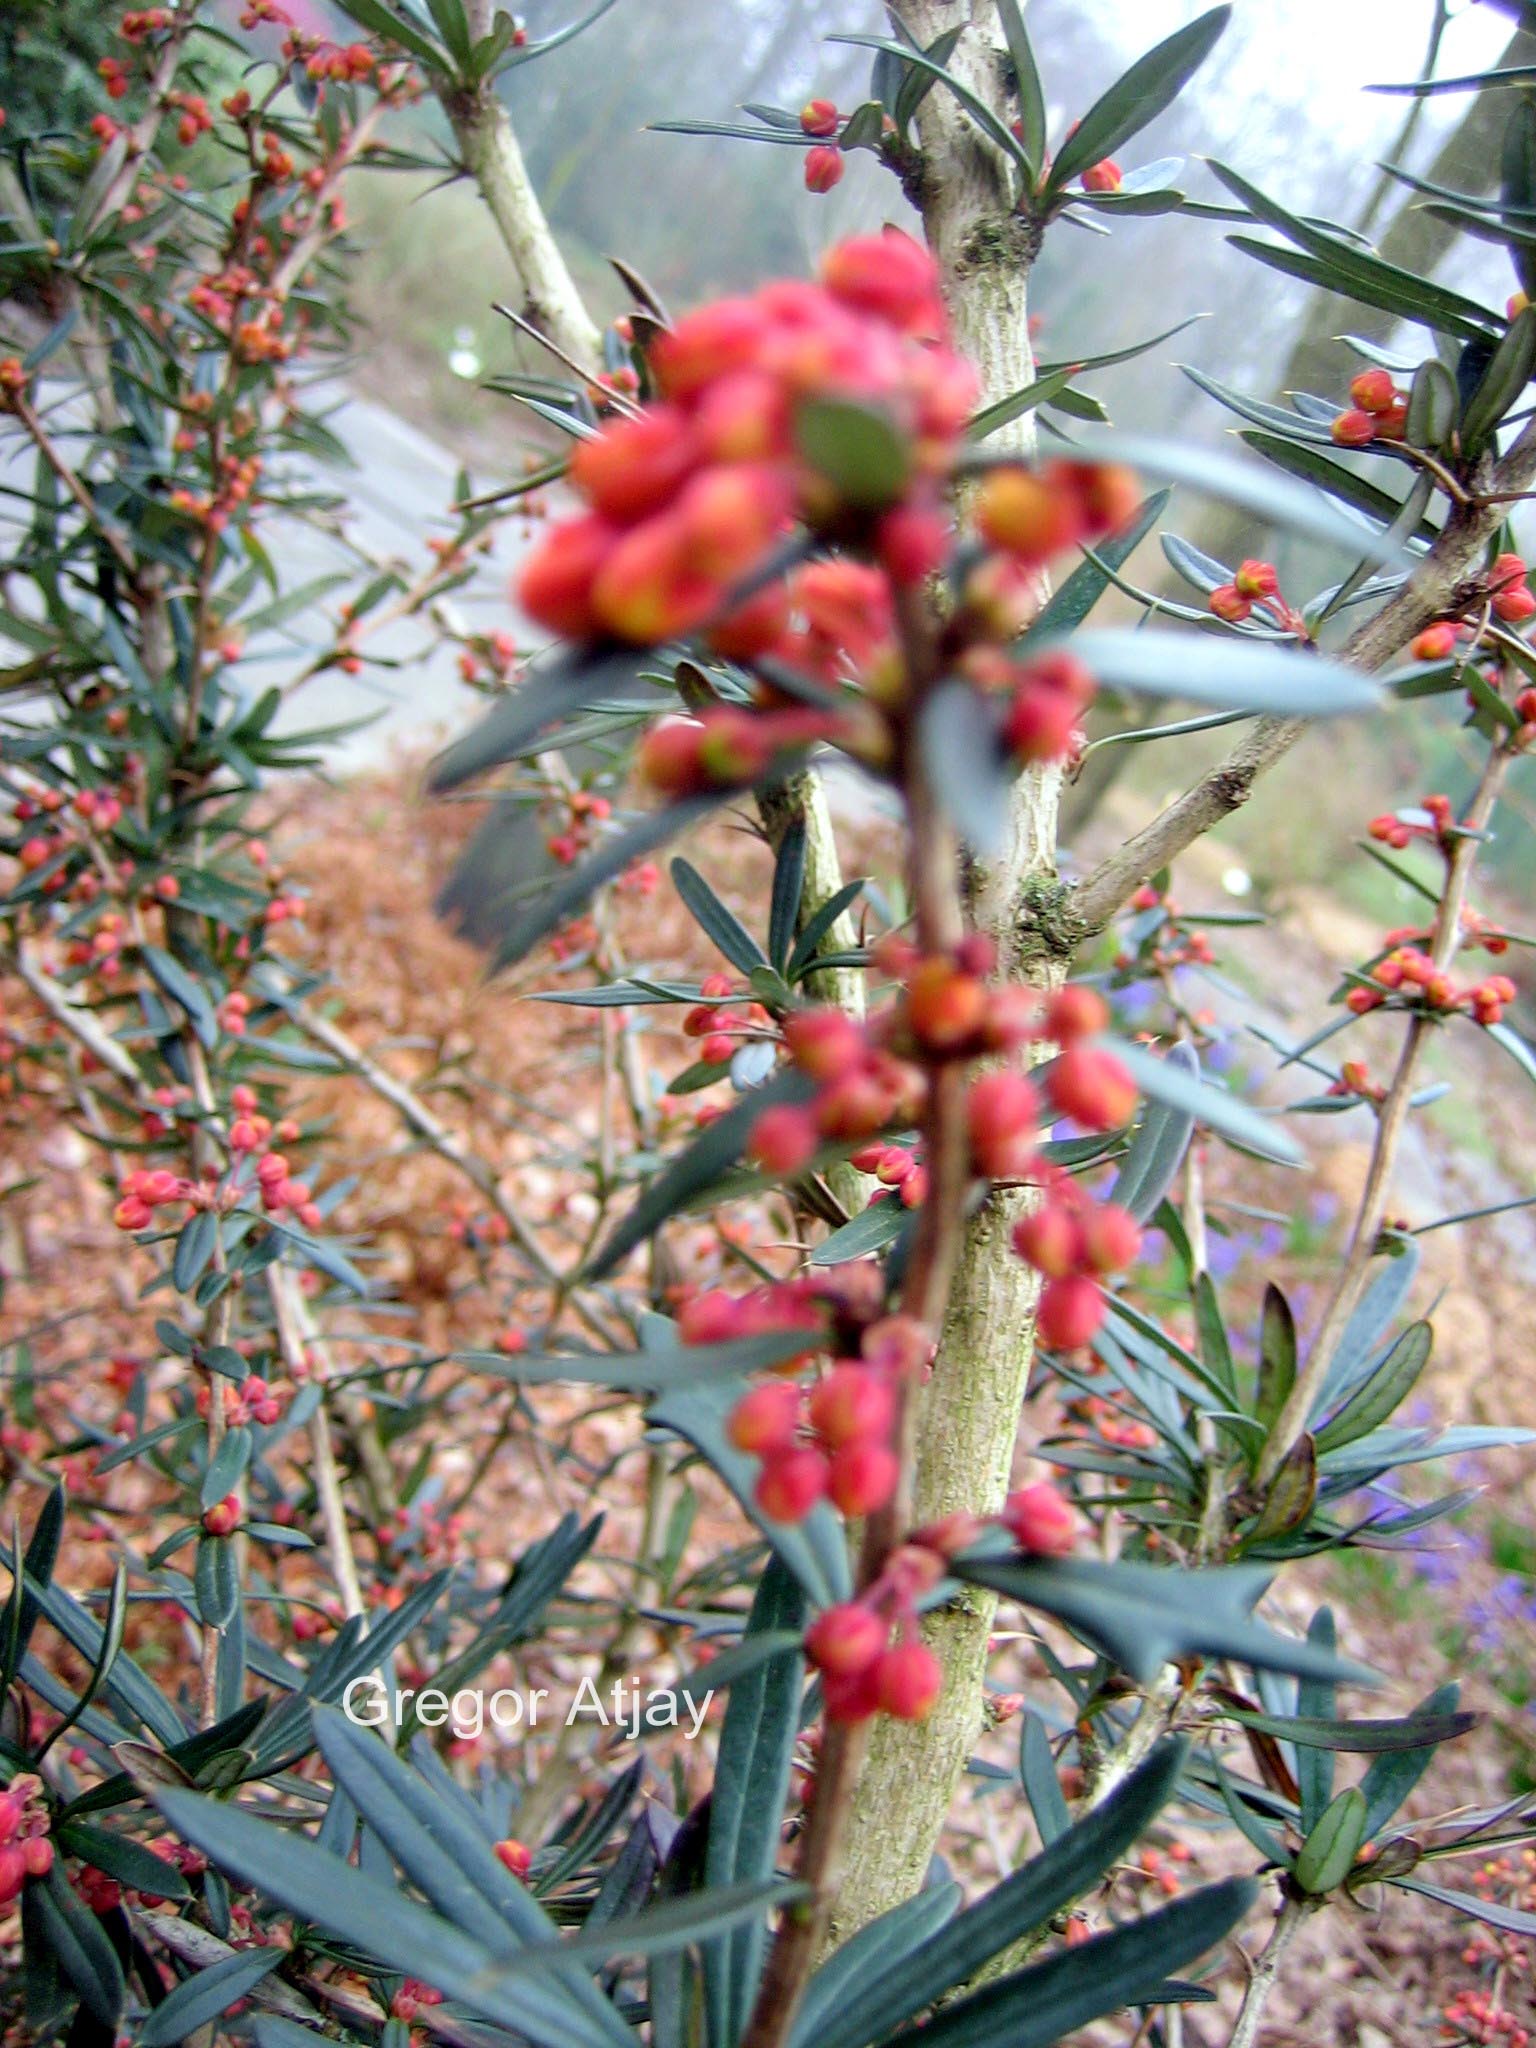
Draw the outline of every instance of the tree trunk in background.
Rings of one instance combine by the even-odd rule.
[[[1020,1198],[994,1194],[969,1228],[919,1426],[914,1522],[920,1524],[959,1510],[987,1513],[1001,1505],[1008,1483],[1032,1355],[1036,1277],[1011,1251],[1009,1239]],[[919,1725],[879,1719],[856,1799],[844,1885],[833,1917],[838,1941],[921,1886],[982,1723],[987,1646],[996,1604],[992,1594],[970,1590],[924,1623],[924,1635],[945,1666],[943,1693],[930,1718]],[[1025,290],[1038,239],[1010,208],[1004,164],[948,92],[937,85],[923,104],[918,126],[927,171],[917,196],[928,238],[941,262],[957,345],[981,371],[984,403],[1027,385],[1034,375]],[[1009,847],[1000,859],[969,871],[968,895],[976,926],[996,940],[1000,974],[1011,979],[1057,979],[1057,964],[1021,958],[1017,913],[1033,882],[1054,875],[1059,770],[1024,775],[1015,787]],[[922,45],[961,21],[969,23],[949,66],[999,110],[1007,104],[1001,34],[992,0],[897,0],[894,11]],[[990,440],[989,447],[1030,455],[1035,437],[1027,416]]]

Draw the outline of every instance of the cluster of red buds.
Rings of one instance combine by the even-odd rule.
[[[1262,560],[1249,558],[1241,562],[1230,583],[1219,585],[1209,593],[1208,602],[1211,613],[1229,624],[1245,623],[1257,608],[1283,630],[1304,638],[1309,637],[1304,617],[1287,602],[1280,590],[1278,572],[1274,565]]]
[[[824,1497],[850,1518],[883,1508],[893,1496],[900,1473],[892,1438],[899,1385],[924,1371],[933,1350],[927,1331],[908,1317],[888,1316],[865,1326],[856,1358],[839,1359],[809,1390],[793,1379],[768,1380],[749,1391],[734,1408],[728,1427],[732,1443],[761,1460],[754,1496],[765,1513],[780,1521],[798,1522]]]
[[[54,1856],[41,1779],[30,1774],[15,1777],[0,1795],[0,1906],[7,1906],[19,1896],[27,1879],[45,1877],[52,1868]]]
[[[1363,446],[1375,440],[1402,441],[1405,435],[1408,405],[1408,394],[1399,388],[1388,370],[1378,367],[1362,371],[1352,380],[1349,394],[1352,405],[1335,416],[1330,429],[1332,438],[1337,444],[1348,447]]]
[[[570,481],[592,510],[556,526],[526,561],[517,591],[530,617],[570,639],[612,636],[651,645],[697,629],[722,609],[731,587],[760,566],[797,516],[817,531],[834,531],[850,514],[834,483],[797,449],[796,426],[803,406],[820,398],[867,400],[884,408],[903,437],[911,465],[884,505],[861,507],[868,524],[924,489],[937,519],[936,484],[948,470],[977,393],[974,372],[943,343],[945,322],[933,260],[911,237],[893,233],[843,242],[825,256],[819,285],[787,281],[699,309],[657,339],[648,357],[659,400],[579,444],[571,460]]]
[[[173,19],[172,11],[164,7],[126,11],[121,18],[118,31],[122,38],[132,44],[142,43],[151,35],[163,32],[170,27]]]
[[[156,1209],[175,1203],[187,1203],[199,1192],[194,1183],[166,1168],[133,1170],[124,1178],[122,1196],[114,1210],[113,1221],[119,1229],[130,1232],[143,1230],[153,1224]]]
[[[201,95],[183,91],[173,91],[166,94],[165,105],[178,113],[176,129],[177,140],[184,147],[190,147],[205,133],[210,131],[214,125],[212,115],[206,101]]]
[[[593,828],[607,821],[612,815],[612,802],[604,796],[580,788],[561,793],[567,816],[564,826],[546,839],[546,849],[556,861],[564,865],[574,864],[591,842]]]
[[[941,1691],[943,1672],[938,1659],[917,1634],[918,1603],[943,1579],[949,1558],[970,1545],[987,1525],[982,1519],[964,1514],[918,1531],[892,1551],[877,1578],[856,1598],[826,1608],[806,1633],[806,1653],[820,1674],[827,1717],[834,1722],[853,1723],[883,1713],[898,1720],[920,1721],[930,1713]],[[1040,1482],[1013,1493],[996,1519],[1025,1553],[1046,1557],[1065,1556],[1075,1549],[1083,1531],[1080,1516],[1052,1484]]]
[[[307,76],[316,81],[331,80],[342,82],[357,82],[370,76],[374,68],[374,55],[365,44],[356,43],[345,46],[324,45],[310,52],[304,63]]]
[[[871,1197],[872,1203],[893,1196],[907,1209],[919,1208],[927,1196],[928,1176],[919,1151],[906,1145],[878,1141],[870,1145],[861,1147],[850,1155],[850,1163],[859,1171],[872,1177],[878,1184]]]
[[[686,1011],[682,1026],[685,1036],[698,1041],[699,1060],[709,1064],[720,1064],[730,1060],[740,1039],[749,1032],[765,1030],[769,1021],[767,1012],[755,1002],[748,1002],[745,1012],[739,1013],[721,1003],[735,994],[734,984],[724,974],[711,974],[700,983],[701,1002]]]
[[[392,1997],[390,2008],[391,2018],[408,2024],[416,2019],[423,2009],[434,2007],[444,2003],[444,1993],[415,1978],[407,1977]]]
[[[1507,976],[1492,975],[1477,983],[1458,988],[1447,972],[1416,946],[1397,946],[1369,970],[1370,987],[1356,985],[1347,992],[1346,1005],[1355,1015],[1365,1015],[1387,1004],[1391,996],[1398,996],[1400,1006],[1442,1014],[1465,1010],[1475,1023],[1486,1026],[1501,1022],[1505,1008],[1516,999],[1517,990]]]
[[[1329,1096],[1379,1104],[1386,1098],[1386,1085],[1371,1080],[1367,1064],[1360,1061],[1346,1061],[1341,1064],[1340,1073],[1325,1092]]]
[[[1141,1230],[1132,1216],[1118,1205],[1097,1201],[1067,1175],[1059,1174],[1047,1188],[1040,1206],[1019,1220],[1013,1234],[1014,1249],[1045,1279],[1037,1310],[1037,1331],[1042,1342],[1052,1349],[1076,1349],[1088,1344],[1104,1322],[1106,1307],[1100,1280],[1133,1264],[1141,1250]]]
[[[1417,838],[1433,843],[1443,852],[1449,851],[1456,833],[1454,809],[1449,798],[1442,793],[1426,795],[1420,803],[1424,817],[1406,816],[1396,812],[1380,814],[1370,821],[1366,831],[1371,839],[1402,851]]]

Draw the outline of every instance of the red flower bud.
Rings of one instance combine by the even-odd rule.
[[[1109,1011],[1103,999],[1096,991],[1079,984],[1069,984],[1052,995],[1046,1007],[1044,1022],[1044,1035],[1059,1046],[1066,1047],[1085,1037],[1101,1033],[1109,1023]]]
[[[1083,171],[1081,180],[1084,191],[1096,194],[1117,192],[1121,187],[1123,175],[1120,166],[1112,159],[1105,159]]]
[[[887,1505],[895,1492],[900,1473],[899,1458],[888,1445],[861,1440],[838,1450],[832,1456],[828,1481],[828,1491],[833,1502],[848,1517],[863,1517]]]
[[[1372,415],[1389,413],[1399,401],[1400,396],[1391,372],[1381,367],[1373,367],[1358,373],[1350,384],[1349,391],[1352,406]]]
[[[1037,1311],[1037,1330],[1040,1341],[1050,1349],[1075,1349],[1087,1344],[1102,1324],[1106,1312],[1103,1294],[1093,1281],[1080,1274],[1050,1279],[1042,1291]]]
[[[1208,604],[1213,615],[1229,623],[1242,623],[1250,617],[1253,603],[1238,588],[1235,583],[1227,583],[1217,587],[1209,593]]]
[[[1278,588],[1278,573],[1273,565],[1262,560],[1246,559],[1239,565],[1234,577],[1234,585],[1243,596],[1253,599],[1273,596]]]
[[[764,1109],[753,1124],[746,1147],[749,1156],[766,1172],[779,1177],[790,1177],[802,1171],[817,1153],[819,1137],[815,1118],[807,1108],[780,1103]]]
[[[1112,1053],[1086,1045],[1070,1046],[1045,1072],[1046,1086],[1056,1109],[1091,1131],[1108,1131],[1126,1124],[1134,1113],[1138,1097],[1134,1081]]]
[[[1133,1264],[1140,1254],[1142,1241],[1141,1227],[1125,1209],[1110,1203],[1092,1205],[1084,1220],[1087,1259],[1097,1273],[1108,1273],[1123,1270]]]
[[[1050,1482],[1040,1482],[1011,1493],[999,1517],[1023,1550],[1036,1555],[1063,1556],[1070,1554],[1077,1546],[1082,1529],[1081,1519],[1072,1506]]]
[[[895,1396],[887,1377],[868,1367],[845,1362],[838,1365],[811,1391],[808,1408],[810,1422],[827,1446],[835,1450],[866,1440],[878,1442],[888,1439],[895,1414]]]
[[[935,1704],[942,1688],[943,1672],[937,1656],[921,1642],[914,1640],[893,1647],[883,1654],[875,1670],[875,1691],[879,1709],[897,1719],[916,1722],[925,1719]]]
[[[726,1435],[737,1449],[762,1458],[792,1448],[799,1427],[801,1410],[801,1391],[798,1385],[788,1381],[775,1381],[753,1387],[736,1404],[727,1422]]]
[[[850,1600],[827,1608],[807,1631],[805,1641],[808,1658],[826,1677],[849,1679],[869,1670],[886,1650],[889,1627],[869,1606]]]
[[[764,1461],[754,1489],[754,1496],[760,1509],[773,1520],[793,1523],[801,1521],[828,1489],[828,1461],[823,1453],[813,1448],[801,1447],[773,1453]]]
[[[804,163],[804,180],[807,191],[817,194],[824,194],[834,189],[844,176],[845,162],[843,152],[830,144],[816,144],[806,151]]]
[[[835,102],[824,98],[812,98],[803,108],[800,115],[800,124],[804,133],[813,137],[824,138],[834,135],[840,124],[840,115]]]
[[[1059,1278],[1079,1272],[1087,1257],[1086,1234],[1082,1221],[1074,1211],[1058,1203],[1051,1203],[1020,1218],[1014,1228],[1012,1241],[1016,1251],[1025,1262],[1048,1278]]]
[[[1378,416],[1362,409],[1356,408],[1342,412],[1334,418],[1330,428],[1331,437],[1336,444],[1352,447],[1364,445],[1376,437],[1378,430]]]

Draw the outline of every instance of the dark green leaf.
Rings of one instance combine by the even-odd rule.
[[[1407,1398],[1429,1361],[1434,1333],[1429,1321],[1418,1321],[1403,1333],[1377,1368],[1315,1434],[1320,1455],[1357,1440],[1389,1420]]]
[[[909,1954],[896,1958],[885,1973],[862,1987],[860,2000],[829,2017],[828,2029],[813,2048],[870,2048],[972,1977],[982,1966],[1094,1887],[1173,1795],[1187,1753],[1183,1742],[1164,1742],[1097,1807],[1077,1821],[1049,1845]]]
[[[141,2048],[169,2048],[214,2021],[245,1996],[286,1958],[282,1948],[232,1954],[179,1984],[143,2022],[136,2036]]]
[[[1172,494],[1166,488],[1146,498],[1126,526],[1099,543],[1093,551],[1097,559],[1084,558],[1047,601],[1029,632],[1044,638],[1073,631],[1081,624],[1110,585],[1105,564],[1111,571],[1120,568],[1152,530]]]
[[[125,1984],[116,1951],[98,1916],[83,1904],[71,1886],[62,1865],[57,1862],[42,1881],[27,1887],[28,1900],[37,1928],[88,2012],[110,2032],[115,2031],[123,2001]]]
[[[801,457],[830,484],[843,504],[864,511],[879,511],[894,503],[902,494],[910,472],[911,452],[908,443],[890,415],[882,409],[850,399],[824,398],[803,402],[795,415],[795,442]]]
[[[1230,19],[1231,7],[1223,4],[1208,11],[1139,58],[1088,110],[1061,148],[1049,171],[1049,190],[1058,191],[1147,126],[1176,99],[1181,91],[1211,53]]]
[[[807,852],[806,822],[804,812],[795,813],[783,835],[775,859],[770,905],[768,959],[781,974],[785,973],[794,942],[804,889]]]
[[[1308,1833],[1293,1866],[1294,1881],[1302,1891],[1320,1897],[1340,1886],[1352,1869],[1364,1836],[1365,1800],[1359,1787],[1349,1787],[1336,1797]]]
[[[454,1361],[471,1371],[488,1374],[519,1384],[575,1383],[654,1391],[741,1376],[780,1364],[805,1351],[804,1332],[782,1331],[713,1345],[661,1345],[630,1351],[581,1353],[513,1354],[474,1351],[453,1353]]]
[[[721,1730],[713,1784],[705,1862],[705,1886],[710,1889],[768,1881],[775,1871],[804,1688],[804,1662],[799,1656],[773,1658],[733,1685]],[[704,1976],[712,2040],[734,2041],[743,2033],[760,1976],[766,1931],[761,1921],[747,1922],[704,1950]],[[802,1629],[805,1621],[805,1596],[795,1576],[774,1556],[769,1559],[753,1603],[745,1637]]]
[[[897,1197],[891,1196],[871,1203],[848,1223],[831,1232],[811,1253],[810,1262],[815,1265],[832,1265],[863,1257],[883,1249],[896,1240],[911,1223],[914,1212],[907,1210]]]
[[[649,694],[654,686],[641,673],[645,659],[633,650],[615,651],[572,648],[550,658],[533,671],[476,726],[437,758],[428,775],[428,789],[438,794],[455,788],[487,769],[513,759],[555,721],[566,719],[597,701],[629,701]]]
[[[1027,1560],[968,1553],[953,1561],[953,1575],[1058,1617],[1140,1682],[1148,1682],[1165,1664],[1190,1654],[1229,1658],[1257,1669],[1326,1674],[1356,1682],[1373,1683],[1371,1674],[1339,1658],[1322,1656],[1309,1645],[1284,1636],[1251,1618],[1250,1610],[1272,1577],[1263,1567],[1240,1566],[1201,1571],[1176,1571],[1135,1562],[1107,1564],[1085,1559]]]
[[[1038,175],[1046,160],[1048,137],[1045,97],[1020,0],[999,0],[998,10],[1014,72],[1019,108],[1019,138],[1034,175]]]
[[[1233,1879],[1205,1887],[1170,1905],[1006,1978],[948,2007],[922,2030],[923,2048],[1047,2048],[1102,2015],[1161,1996],[1169,1972],[1180,1969],[1218,1944],[1244,1917],[1257,1897],[1257,1886],[1249,1879]]]
[[[1020,1749],[1020,1772],[1021,1782],[1043,1844],[1047,1848],[1071,1829],[1071,1814],[1062,1791],[1055,1760],[1043,1722],[1037,1713],[1027,1711],[1022,1718]]]
[[[1518,314],[1499,343],[1491,361],[1463,413],[1461,431],[1464,451],[1475,455],[1492,436],[1505,415],[1513,408],[1536,372],[1536,308],[1527,306]],[[1526,109],[1527,114],[1536,122],[1536,112]]]
[[[1188,1148],[1195,1120],[1190,1108],[1150,1099],[1129,1147],[1112,1190],[1111,1199],[1143,1224],[1152,1217],[1171,1187]],[[1164,1061],[1197,1084],[1200,1078],[1198,1053],[1183,1040],[1171,1047]]]
[[[731,964],[748,975],[768,963],[762,949],[736,916],[721,901],[698,871],[685,859],[677,856],[670,864],[671,877],[679,895],[706,935]]]

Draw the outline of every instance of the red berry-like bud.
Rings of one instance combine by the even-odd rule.
[[[900,1464],[896,1453],[887,1445],[865,1441],[850,1444],[835,1452],[831,1460],[828,1489],[831,1499],[843,1514],[849,1517],[862,1517],[884,1507],[894,1495],[900,1474]]]
[[[1355,408],[1342,412],[1334,418],[1330,428],[1331,437],[1336,444],[1352,447],[1364,445],[1376,437],[1378,430],[1378,417],[1362,409]]]
[[[1273,564],[1261,560],[1245,559],[1239,566],[1233,579],[1235,587],[1244,597],[1255,599],[1273,596],[1278,589],[1278,574]]]
[[[772,1519],[792,1523],[800,1521],[826,1492],[828,1483],[828,1462],[824,1454],[813,1448],[803,1447],[772,1453],[764,1462],[754,1489],[754,1496],[761,1510]]]
[[[205,1511],[202,1516],[202,1526],[208,1534],[216,1536],[227,1536],[239,1525],[241,1511],[241,1503],[238,1495],[231,1493]]]
[[[1091,1206],[1084,1220],[1087,1259],[1097,1273],[1108,1273],[1123,1270],[1133,1264],[1140,1254],[1142,1241],[1141,1227],[1126,1210],[1112,1203]]]
[[[656,404],[635,417],[618,420],[593,437],[576,443],[570,460],[569,477],[572,486],[589,500],[596,512],[613,521],[629,524],[669,502],[699,463],[701,450],[687,415],[672,405]]]
[[[926,1326],[914,1316],[899,1314],[883,1317],[864,1330],[860,1345],[862,1355],[867,1362],[882,1371],[903,1378],[917,1375],[930,1363],[934,1350],[934,1340]]]
[[[888,1642],[889,1626],[866,1604],[849,1601],[828,1608],[808,1629],[805,1640],[808,1658],[825,1676],[847,1680],[869,1670],[881,1656]]]
[[[800,125],[805,134],[820,138],[826,138],[836,133],[840,123],[839,111],[835,103],[825,98],[812,98],[803,108],[800,115]]]
[[[967,1115],[972,1157],[978,1171],[991,1178],[1011,1178],[1022,1174],[1033,1152],[1037,1136],[1039,1101],[1036,1089],[1021,1075],[1004,1071],[984,1075],[972,1084],[967,1100]]]
[[[726,1426],[727,1438],[738,1449],[762,1458],[791,1448],[800,1423],[801,1391],[798,1385],[783,1380],[756,1386],[743,1396],[732,1411]]]
[[[895,1395],[887,1378],[869,1367],[848,1363],[838,1364],[811,1392],[808,1406],[809,1420],[826,1445],[835,1450],[863,1441],[881,1441],[889,1438],[895,1411]]]
[[[1422,661],[1441,660],[1446,658],[1454,651],[1457,636],[1455,624],[1441,620],[1423,629],[1412,642],[1410,651],[1415,659]]]
[[[1126,1124],[1133,1115],[1138,1097],[1136,1085],[1120,1061],[1107,1051],[1086,1045],[1072,1045],[1046,1070],[1045,1079],[1050,1098],[1059,1112],[1092,1131],[1108,1131]]]
[[[532,1861],[532,1851],[528,1846],[514,1838],[506,1838],[493,1844],[493,1852],[506,1869],[520,1880],[526,1877]]]
[[[1012,1240],[1015,1250],[1024,1261],[1050,1280],[1079,1272],[1087,1259],[1086,1232],[1079,1216],[1062,1204],[1052,1203],[1020,1218],[1014,1228]]]
[[[595,638],[601,626],[591,598],[597,577],[619,537],[610,523],[594,515],[563,522],[552,528],[525,561],[515,581],[514,594],[522,609],[537,623],[567,639]]]
[[[883,1654],[875,1670],[875,1689],[878,1708],[893,1718],[915,1722],[925,1719],[938,1699],[942,1687],[943,1671],[938,1659],[925,1644],[915,1640],[894,1646]]]
[[[1082,174],[1082,187],[1087,192],[1097,194],[1118,192],[1121,186],[1123,176],[1120,166],[1112,159],[1106,159],[1088,168]]]
[[[1098,992],[1080,984],[1069,984],[1052,995],[1046,1006],[1044,1021],[1044,1037],[1065,1048],[1082,1038],[1105,1031],[1109,1021],[1108,1007]]]
[[[1210,592],[1208,599],[1209,608],[1215,616],[1229,623],[1242,623],[1250,617],[1252,610],[1252,601],[1240,591],[1235,583],[1227,583],[1217,587]]]
[[[843,151],[829,144],[816,144],[805,152],[804,179],[806,190],[816,194],[824,194],[835,188],[844,175],[845,163]]]
[[[746,1147],[749,1156],[766,1172],[779,1177],[791,1177],[803,1170],[815,1156],[820,1141],[815,1119],[807,1108],[780,1103],[763,1110],[753,1124]]]
[[[793,1013],[784,1019],[783,1036],[788,1050],[797,1067],[811,1078],[822,1083],[838,1080],[860,1068],[869,1049],[863,1032],[851,1018],[837,1008],[823,1007]]]
[[[982,981],[958,971],[948,959],[935,957],[919,962],[909,981],[905,1005],[906,1022],[918,1042],[930,1051],[944,1053],[956,1052],[979,1039],[987,1008],[987,992]]]
[[[1351,382],[1349,392],[1352,406],[1372,415],[1390,412],[1399,399],[1399,393],[1391,373],[1381,366],[1361,371]]]
[[[1033,1554],[1047,1556],[1066,1556],[1076,1549],[1083,1525],[1077,1512],[1052,1483],[1040,1482],[1012,1493],[1005,1503],[1000,1518],[1022,1549]]]
[[[980,487],[975,504],[975,523],[985,542],[1029,564],[1042,564],[1077,541],[1084,532],[1084,513],[1078,497],[1059,480],[1012,463],[989,472]]]
[[[1037,1311],[1037,1331],[1041,1342],[1051,1349],[1076,1349],[1088,1343],[1102,1324],[1106,1311],[1103,1297],[1096,1283],[1082,1275],[1067,1275],[1049,1280],[1042,1292]]]

